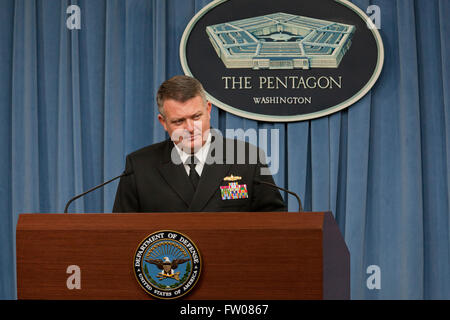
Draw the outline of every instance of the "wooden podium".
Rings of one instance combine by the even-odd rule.
[[[183,299],[210,300],[346,299],[350,298],[349,253],[331,212],[251,212],[211,213],[149,213],[127,214],[20,214],[17,226],[16,240],[17,262],[17,287],[19,299],[154,299],[139,286],[133,271],[134,255],[140,242],[151,233],[160,230],[173,230],[187,235],[199,249],[202,261],[202,271],[196,286]],[[67,268],[72,265],[80,266],[81,274],[81,289],[68,289],[66,282],[68,277]]]

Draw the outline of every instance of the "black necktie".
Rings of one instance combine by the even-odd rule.
[[[196,170],[195,169],[196,164],[198,163],[198,159],[194,156],[190,156],[187,160],[186,163],[189,167],[190,168],[189,175],[189,179],[191,182],[194,188],[195,191],[197,187],[200,179],[200,178]]]

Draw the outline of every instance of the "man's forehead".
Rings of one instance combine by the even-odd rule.
[[[202,111],[206,108],[206,104],[203,100],[201,96],[197,96],[183,102],[172,99],[165,100],[163,105],[164,111],[168,116],[170,115],[173,117],[187,116],[192,115],[200,111]]]

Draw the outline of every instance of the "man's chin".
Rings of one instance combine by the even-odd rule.
[[[184,142],[185,141],[181,141],[178,145],[185,153],[192,154],[196,153],[201,148],[203,144],[201,140],[199,138],[198,142],[197,140]]]

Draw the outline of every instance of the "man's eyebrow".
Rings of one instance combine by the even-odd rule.
[[[185,120],[185,118],[175,118],[169,121],[173,122],[176,122]]]

